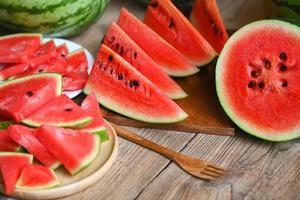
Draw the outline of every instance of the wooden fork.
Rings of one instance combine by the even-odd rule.
[[[226,170],[222,168],[212,164],[210,162],[203,160],[192,158],[176,152],[148,140],[132,132],[112,123],[110,123],[116,131],[118,135],[130,141],[140,145],[158,153],[166,157],[174,162],[179,166],[185,171],[190,174],[196,177],[209,181],[215,180],[227,174]]]

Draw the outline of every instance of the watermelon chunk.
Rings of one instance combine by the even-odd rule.
[[[178,105],[166,96],[151,82],[121,57],[117,53],[113,52],[110,48],[103,44],[101,47],[88,80],[83,91],[87,94],[94,92],[99,102],[104,106],[112,110],[129,117],[146,122],[161,123],[167,123],[176,122],[185,119],[187,115]]]
[[[56,47],[54,42],[52,39],[44,44],[38,49],[35,51],[31,57],[28,62],[29,62],[31,66],[34,66],[48,62],[51,58],[57,57]]]
[[[41,44],[41,40],[42,36],[39,34],[14,34],[16,35],[12,35],[1,37],[0,38],[0,63],[23,63],[27,62],[29,58],[33,53],[33,52],[39,48]]]
[[[25,166],[32,163],[33,157],[32,155],[28,154],[21,153],[5,152],[0,152],[0,168],[2,179],[3,184],[4,186],[4,190],[5,194],[10,194],[14,191],[16,183],[19,177],[24,166]]]
[[[69,51],[65,43],[61,44],[61,45],[57,47],[56,51],[58,55],[59,56],[66,59],[69,52]]]
[[[190,16],[191,21],[196,28],[202,35],[212,46],[216,51],[218,53],[220,53],[223,48],[223,47],[228,39],[228,35],[221,16],[216,0],[196,0]]]
[[[60,182],[55,173],[51,168],[48,168],[44,166],[35,164],[31,164],[26,166],[22,169],[21,174],[16,184],[16,188],[19,189],[24,189],[29,190],[27,189],[34,190],[40,189],[51,188],[57,186],[61,183]]]
[[[11,77],[24,72],[25,71],[30,68],[30,65],[27,63],[22,63],[20,64],[13,64],[7,65],[0,70],[0,81],[6,80],[10,78]]]
[[[186,97],[187,95],[175,81],[173,80],[166,74],[163,71],[138,45],[115,23],[113,23],[107,32],[103,42],[105,44],[116,52],[121,56],[141,73],[146,77],[155,85],[160,89],[168,96],[174,99],[178,99]]]
[[[200,70],[192,64],[181,54],[173,47],[147,26],[128,11],[124,8],[122,8],[121,13],[119,19],[117,23],[131,38],[131,39],[145,51],[166,73],[172,76],[178,76],[178,77],[191,75],[196,73]]]
[[[16,151],[20,151],[21,150],[21,146],[17,143],[11,138],[7,129],[2,129],[4,130],[0,130],[0,152],[3,151],[10,151],[12,152]]]
[[[54,169],[58,167],[60,164],[58,160],[42,145],[36,137],[33,129],[20,125],[11,125],[8,129],[9,136],[18,144],[22,146],[31,154],[38,160],[43,164],[48,167],[50,167]]]
[[[188,59],[189,61],[198,66],[202,66],[209,63],[216,55],[216,53],[209,43],[205,40],[203,36],[199,33],[179,10],[173,5],[172,1],[167,0],[152,0],[148,6],[144,21],[144,23],[154,30],[157,33],[174,47]]]
[[[43,124],[53,125],[55,126],[66,127],[79,128],[84,127],[89,124],[93,119],[73,101],[69,97],[63,94],[48,102],[48,103],[41,107],[26,118],[22,120],[22,123],[26,124],[30,126],[37,127],[41,126]]]
[[[66,169],[73,175],[77,173],[81,170],[87,166],[95,159],[98,154],[100,150],[100,139],[99,135],[80,131],[71,129],[66,129],[47,125],[43,125],[36,130],[37,137],[40,141],[55,157],[59,159]]]
[[[80,129],[81,131],[88,132],[92,133],[99,134],[101,139],[101,142],[107,141],[109,139],[104,122],[96,96],[95,97],[94,93],[91,93],[85,98],[81,104],[81,108],[93,118],[92,122],[86,127],[82,129]]]
[[[86,82],[88,75],[88,63],[87,58],[85,52],[81,49],[70,54],[67,59],[67,64],[66,73],[64,74],[63,83],[63,90],[66,91],[71,91],[78,90],[83,88]]]
[[[62,83],[62,79],[61,75],[52,73],[45,73],[41,74],[29,76],[4,82],[5,83],[0,84],[0,115],[9,119],[19,122],[37,109],[44,105],[50,100],[61,94]]]

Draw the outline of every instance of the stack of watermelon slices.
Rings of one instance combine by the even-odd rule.
[[[0,120],[1,125],[0,136],[0,174],[2,178],[3,187],[6,194],[11,194],[15,188],[26,189],[40,189],[52,187],[60,185],[54,171],[57,167],[62,166],[72,175],[76,174],[91,163],[99,153],[100,149],[100,143],[109,140],[96,96],[92,93],[86,97],[80,107],[68,97],[62,93],[62,75],[55,73],[40,73],[38,74],[30,75],[6,81],[0,84]],[[35,164],[32,163],[34,157]]]
[[[121,11],[118,22],[113,22],[104,37],[93,68],[83,91],[87,94],[94,92],[99,102],[107,108],[131,118],[142,121],[153,123],[173,123],[183,120],[188,116],[172,99],[180,99],[188,96],[183,90],[170,76],[183,77],[197,73],[199,70],[196,66],[203,66],[212,61],[212,60],[221,49],[227,39],[227,34],[216,3],[213,4],[209,1],[199,1],[194,9],[193,13],[200,12],[200,17],[196,16],[194,21],[198,22],[201,15],[210,16],[203,18],[204,24],[209,24],[212,19],[223,29],[218,29],[218,35],[222,34],[222,40],[216,37],[212,38],[208,37],[215,27],[208,26],[207,30],[198,32],[185,17],[172,3],[172,1],[158,0],[153,0],[149,3],[145,18],[144,23],[124,8]],[[207,9],[199,10],[199,4]]]
[[[86,81],[88,74],[88,64],[85,52],[81,49],[69,54],[67,46],[63,44],[57,47],[52,39],[42,44],[43,40],[41,34],[17,34],[0,38],[0,65],[2,65],[0,72],[0,81],[22,77],[33,74],[36,74],[46,72],[53,72],[62,74],[64,78],[63,87],[63,91],[72,91],[82,89]]]

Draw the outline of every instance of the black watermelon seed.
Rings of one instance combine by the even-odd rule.
[[[256,78],[260,76],[261,75],[261,71],[259,70],[255,70],[251,71],[251,77]]]
[[[175,26],[175,24],[172,18],[169,23],[169,28],[174,28]]]
[[[134,55],[135,60],[137,57],[137,52],[135,50]]]
[[[281,65],[280,67],[280,71],[283,72],[287,71],[287,69],[288,69],[286,65]]]
[[[113,56],[111,55],[110,56],[109,54],[108,59],[110,62],[113,60]]]
[[[139,82],[135,80],[131,80],[133,81],[130,81],[130,87],[135,87],[139,86]]]
[[[285,80],[283,80],[282,83],[282,87],[287,87],[288,86],[288,82]]]
[[[123,78],[124,78],[122,74],[118,74],[118,80],[123,80]]]
[[[157,8],[158,6],[158,2],[156,1],[149,3],[149,6],[154,7],[152,8]]]
[[[28,91],[27,90],[26,95],[29,97],[33,96],[33,92],[32,91]]]
[[[116,52],[118,52],[120,46],[118,42],[115,47]]]
[[[44,70],[45,69],[40,69],[39,68],[38,73],[42,73]]]
[[[288,60],[287,59],[287,56],[285,52],[281,52],[279,55],[279,58],[284,61]]]
[[[254,81],[250,81],[248,84],[248,88],[254,88],[256,86],[256,82]]]
[[[268,69],[272,68],[271,67],[271,62],[267,59],[263,59],[263,63],[265,68]]]
[[[72,110],[72,108],[68,108],[64,110],[67,112],[71,112]]]
[[[123,55],[124,51],[124,47],[122,45],[119,52],[120,55]]]
[[[265,85],[264,82],[259,82],[258,85],[259,88],[263,89]]]
[[[110,69],[110,74],[112,74],[114,70],[112,69]]]

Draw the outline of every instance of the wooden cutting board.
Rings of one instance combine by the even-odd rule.
[[[214,76],[215,62],[212,62],[211,64],[201,69],[201,71],[195,75],[183,78],[179,78],[175,79],[189,96],[181,100],[176,100],[176,104],[177,102],[185,112],[189,114],[189,117],[185,120],[181,122],[173,124],[151,124],[137,121],[120,115],[105,109],[103,109],[103,115],[106,119],[119,125],[136,127],[149,128],[178,131],[200,133],[226,135],[234,135],[234,126],[225,113],[220,105],[216,94]],[[82,99],[83,95],[78,98]]]

